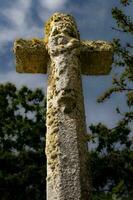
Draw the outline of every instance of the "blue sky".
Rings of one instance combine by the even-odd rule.
[[[115,23],[111,15],[111,8],[119,4],[119,0],[61,0],[0,0],[0,83],[4,83],[10,81],[14,83],[19,87],[23,85],[26,85],[32,88],[39,87],[43,88],[46,94],[47,80],[47,75],[31,74],[30,75],[24,74],[19,74],[15,72],[15,61],[14,56],[12,51],[13,43],[16,38],[30,38],[35,37],[44,38],[44,22],[55,12],[59,11],[66,12],[72,14],[75,18],[81,35],[81,39],[96,40],[100,39],[110,41],[115,37],[121,37],[125,38],[117,32],[112,30],[112,26],[115,26]],[[110,101],[106,101],[104,104],[97,104],[96,99],[99,95],[109,87],[111,83],[111,75],[115,72],[111,71],[113,72],[108,76],[83,76],[83,87],[85,103],[87,126],[91,123],[97,123],[101,121],[106,124],[110,127],[114,126],[118,118],[118,117],[115,113],[115,105],[119,105],[125,110],[125,105],[124,96],[120,95],[113,96]],[[133,4],[125,11],[130,15],[133,9]]]

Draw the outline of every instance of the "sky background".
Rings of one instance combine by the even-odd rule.
[[[122,35],[118,32],[112,30],[112,27],[115,27],[115,22],[112,18],[111,13],[111,8],[119,5],[119,0],[0,0],[0,83],[11,82],[15,83],[19,87],[26,85],[31,88],[35,88],[38,87],[44,89],[46,95],[47,81],[47,75],[31,74],[19,74],[15,72],[15,59],[12,50],[14,40],[18,38],[44,38],[44,24],[51,15],[55,12],[60,11],[72,14],[75,17],[81,37],[81,39],[94,40],[103,40],[110,41],[114,38],[119,37],[125,40],[125,36]],[[111,99],[103,104],[96,103],[97,97],[108,88],[111,84],[111,77],[115,72],[112,70],[111,74],[107,76],[82,76],[83,84],[83,88],[85,105],[87,126],[92,123],[102,122],[110,127],[115,126],[118,119],[118,116],[115,111],[115,106],[118,105],[122,108],[122,110],[126,109],[125,104],[125,100],[123,95],[113,95]],[[125,11],[130,15],[132,15],[133,7],[133,3]]]

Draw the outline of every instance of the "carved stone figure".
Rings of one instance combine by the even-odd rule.
[[[91,200],[91,182],[88,167],[88,157],[86,135],[85,116],[83,98],[82,89],[81,74],[90,75],[105,75],[109,73],[112,61],[112,53],[113,51],[112,46],[109,42],[99,41],[82,41],[80,38],[75,21],[71,15],[60,13],[55,13],[47,22],[45,26],[45,38],[41,40],[37,39],[26,40],[20,39],[15,41],[14,48],[16,59],[17,71],[23,73],[48,73],[47,102],[47,127],[46,144],[47,166],[47,200]]]

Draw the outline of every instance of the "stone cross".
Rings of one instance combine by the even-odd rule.
[[[82,41],[80,38],[75,21],[71,15],[60,13],[55,13],[47,22],[45,26],[45,39],[36,39],[26,40],[20,39],[15,41],[14,46],[14,52],[16,56],[16,66],[17,72],[24,73],[39,73],[48,74],[47,101],[47,125],[46,144],[47,166],[47,200],[91,200],[91,182],[89,176],[88,164],[87,139],[83,98],[82,90],[81,75],[105,75],[109,73],[112,61],[112,46],[110,43],[103,41]]]

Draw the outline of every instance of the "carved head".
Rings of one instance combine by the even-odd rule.
[[[64,34],[70,37],[74,38],[79,39],[80,35],[79,37],[79,32],[78,32],[76,23],[74,19],[71,15],[62,13],[56,13],[46,22],[45,27],[45,40],[47,41],[49,40],[49,36],[55,36],[60,34]]]

